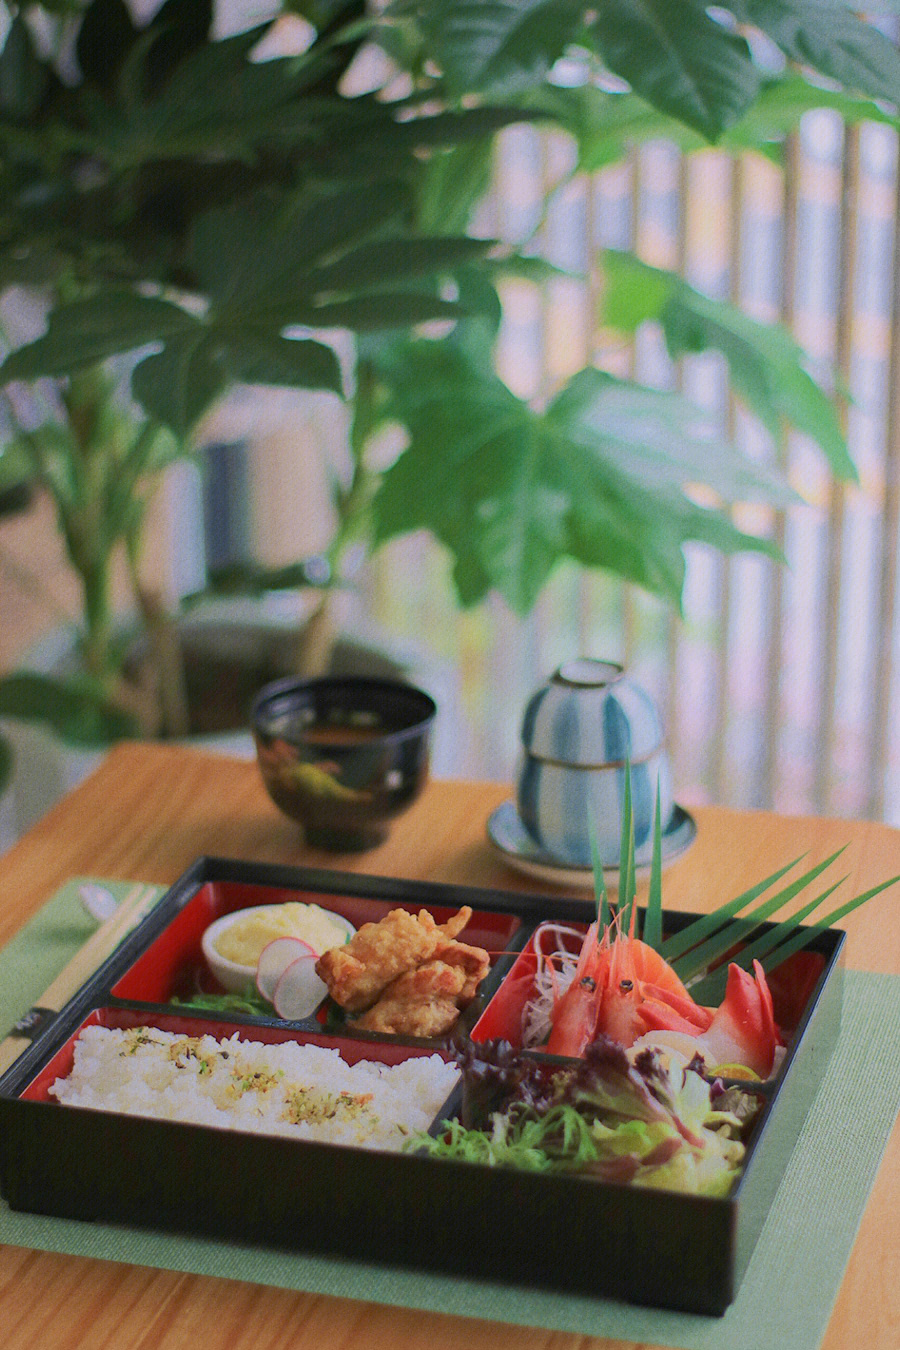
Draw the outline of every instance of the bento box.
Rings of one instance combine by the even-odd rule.
[[[0,1080],[0,1191],[12,1208],[49,1215],[202,1233],[306,1251],[566,1290],[719,1316],[733,1300],[801,1126],[836,1042],[840,1024],[843,933],[826,928],[812,938],[816,969],[776,1069],[769,1077],[716,1079],[715,1091],[735,1091],[753,1106],[738,1177],[725,1194],[690,1194],[593,1173],[524,1170],[439,1155],[468,1108],[459,1066],[512,1040],[534,958],[535,934],[546,920],[585,932],[596,913],[586,901],[204,858],[190,868],[60,1012],[39,1024],[31,1044]],[[226,915],[294,903],[318,905],[353,932],[402,910],[400,923],[455,934],[453,916],[470,909],[462,944],[483,949],[485,973],[450,1029],[436,1036],[376,1029],[340,1012],[328,995],[303,1018],[202,1005],[217,987],[204,956],[203,934]],[[154,1083],[167,1102],[188,1094],[193,1119],[151,1116],[124,1085],[143,1064],[141,1084]],[[533,1082],[577,1081],[581,1064],[537,1046],[520,1053]],[[293,1137],[292,1127],[325,1120],[335,1136]],[[295,1064],[324,1064],[313,1085],[294,1085]],[[665,925],[676,933],[696,916],[671,914]],[[72,1089],[74,1063],[85,1062],[80,1088]],[[223,1129],[223,1100],[234,1123]]]

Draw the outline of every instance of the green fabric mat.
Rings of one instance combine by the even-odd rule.
[[[585,1297],[556,1294],[297,1253],[13,1213],[0,1204],[0,1241],[14,1245],[248,1281],[316,1293],[552,1329],[697,1350],[746,1350],[751,1346],[789,1346],[794,1350],[818,1350],[875,1175],[900,1103],[900,977],[847,972],[842,1036],[821,1089],[798,1141],[736,1302],[721,1320],[645,1309]],[[32,1005],[94,927],[78,903],[75,881],[63,888],[0,954],[0,1029],[5,1030]],[[606,1233],[579,1235],[597,1246],[598,1261],[604,1259]],[[119,894],[130,888],[126,883],[104,883]]]

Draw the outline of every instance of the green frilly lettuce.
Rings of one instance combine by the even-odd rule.
[[[733,1098],[723,1101],[720,1089],[691,1068],[667,1067],[654,1052],[645,1052],[632,1064],[620,1047],[603,1039],[591,1047],[578,1067],[552,1070],[505,1048],[487,1044],[470,1048],[463,1057],[462,1071],[477,1083],[481,1121],[448,1121],[439,1137],[416,1140],[416,1146],[436,1157],[536,1171],[576,1173],[604,1180],[706,1195],[727,1195],[740,1169],[745,1150],[742,1137],[753,1114],[744,1100],[738,1115]],[[486,1083],[496,1088],[489,1110]]]

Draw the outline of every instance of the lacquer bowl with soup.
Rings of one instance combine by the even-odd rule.
[[[308,680],[288,678],[266,686],[258,695],[251,713],[259,767],[270,797],[285,814],[302,825],[308,844],[332,851],[361,851],[375,846],[386,838],[390,820],[409,806],[422,791],[428,776],[431,729],[437,709],[429,694],[404,682],[356,677],[325,677]]]

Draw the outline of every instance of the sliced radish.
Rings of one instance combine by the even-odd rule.
[[[270,1002],[274,1002],[275,990],[280,978],[290,964],[300,959],[312,969],[318,954],[311,945],[298,938],[286,936],[273,940],[264,947],[257,962],[256,985],[261,996]]]
[[[273,1001],[276,1013],[284,1019],[294,1021],[311,1017],[328,992],[327,986],[315,972],[315,963],[301,956],[286,968],[277,983]]]

